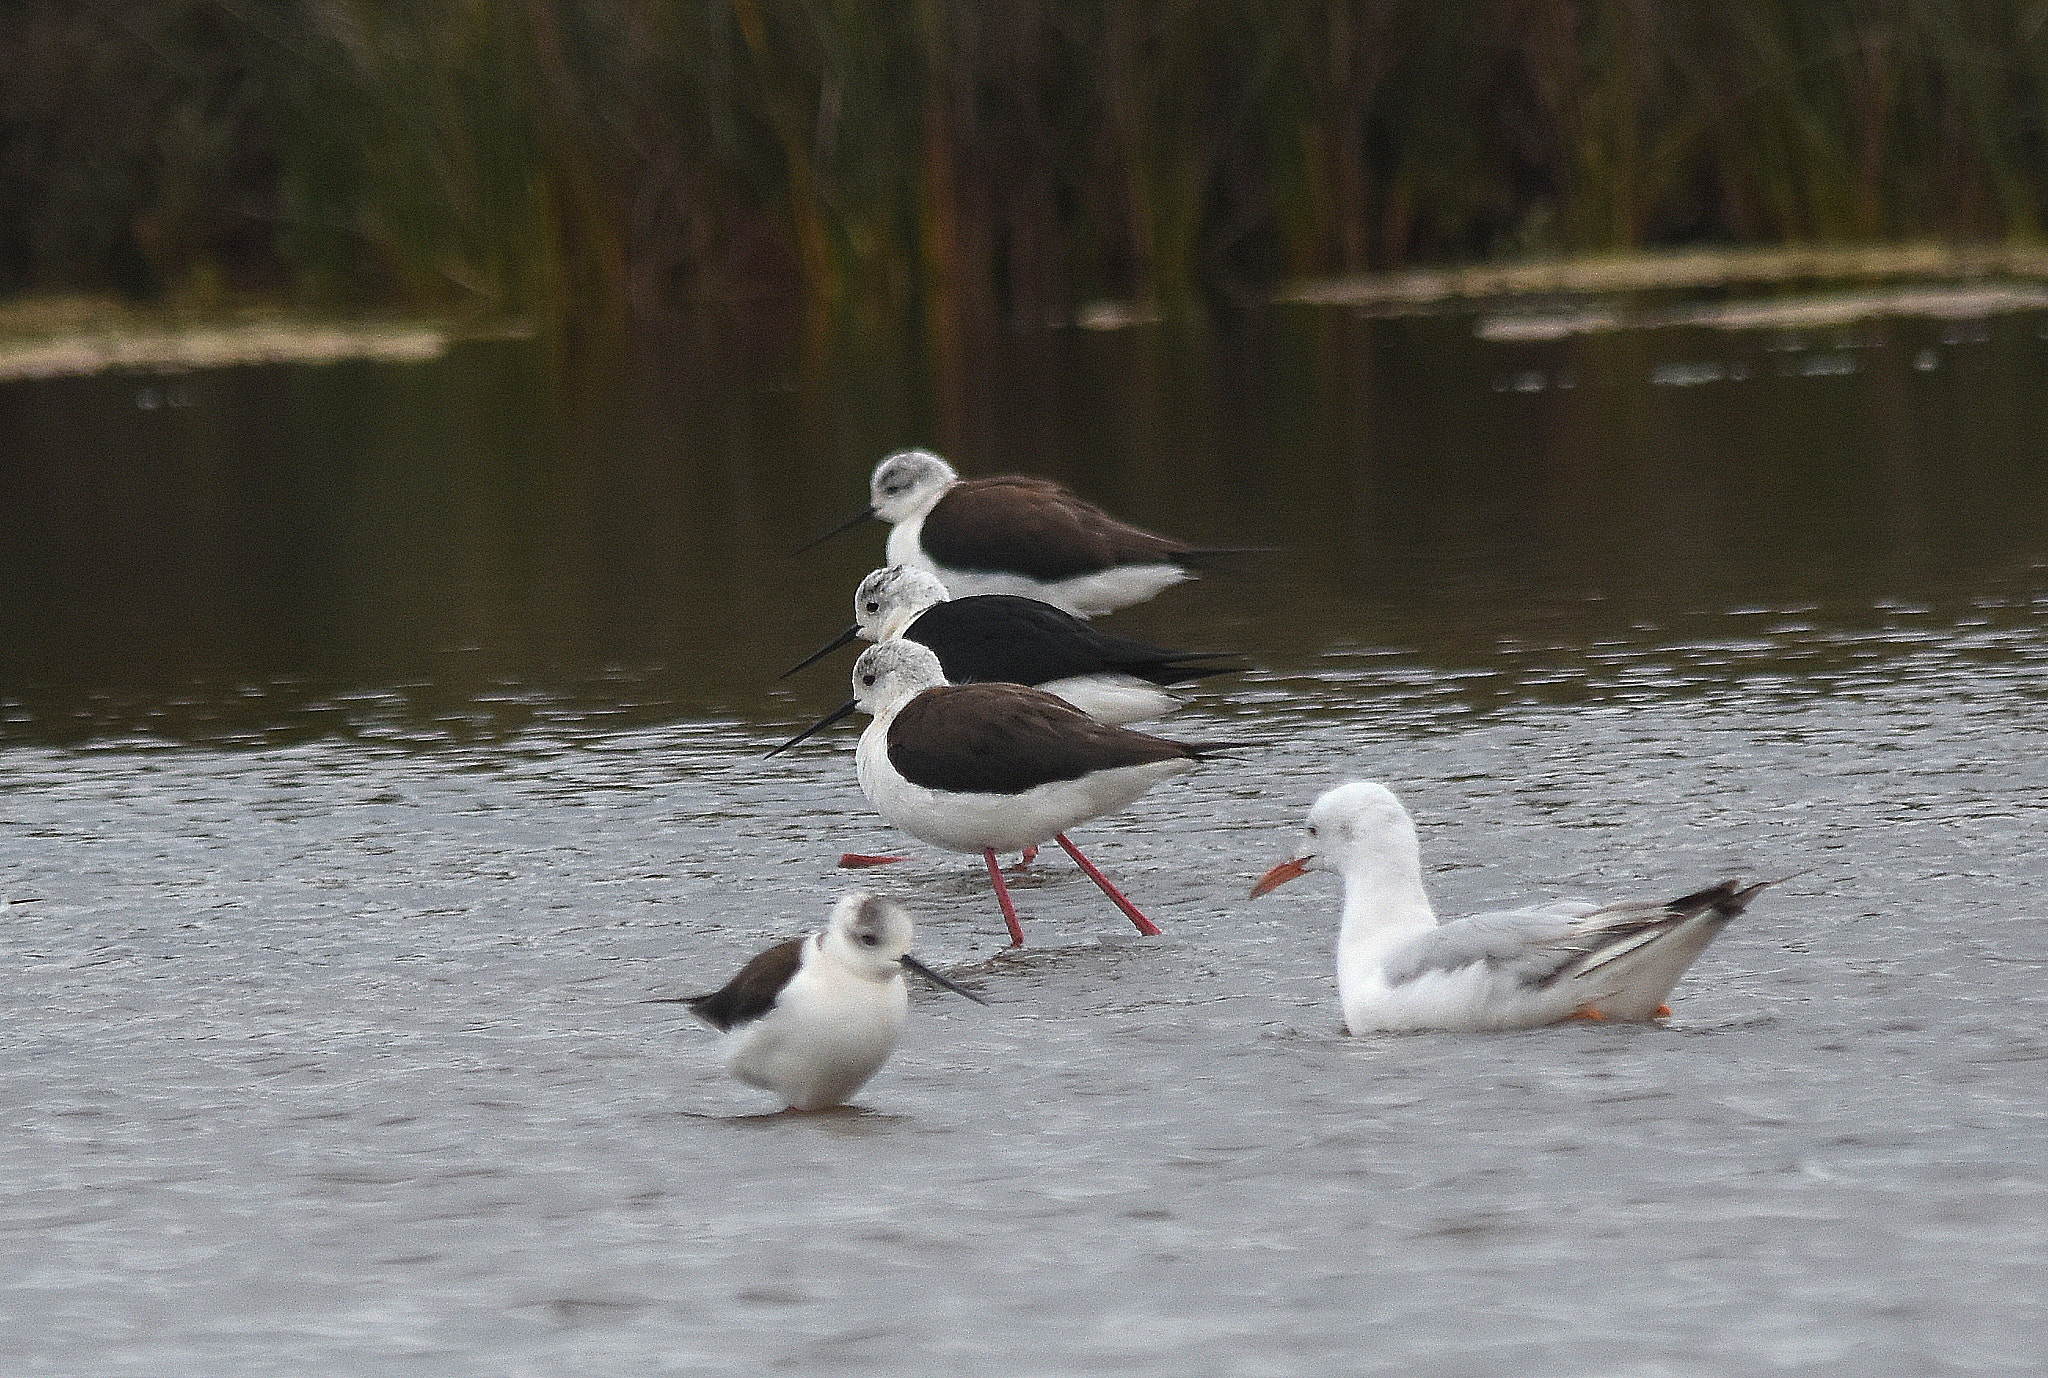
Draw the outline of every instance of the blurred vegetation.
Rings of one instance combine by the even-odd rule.
[[[1041,319],[1102,295],[1160,299],[1259,291],[1285,278],[1400,265],[1671,244],[2038,238],[2048,200],[2048,7],[2036,0],[1611,0],[1162,0],[1158,3],[774,0],[12,0],[0,50],[0,292],[83,290],[198,302],[256,294],[314,303],[416,304],[557,317],[617,316],[707,299],[926,311],[956,320]]]

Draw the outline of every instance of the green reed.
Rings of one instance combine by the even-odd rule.
[[[18,207],[0,243],[6,288],[115,285],[175,294],[235,282],[316,298],[431,303],[554,318],[603,316],[697,300],[777,299],[847,312],[922,310],[938,323],[1046,318],[1102,294],[1158,299],[1258,293],[1289,277],[1412,264],[1674,244],[2038,238],[2048,206],[2048,27],[2035,0],[1614,0],[1352,0],[854,4],[847,0],[115,0],[82,9],[44,0],[0,37],[8,83],[0,123]]]

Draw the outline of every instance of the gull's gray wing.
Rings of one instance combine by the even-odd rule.
[[[1598,908],[1589,901],[1562,901],[1540,907],[1484,913],[1452,921],[1406,942],[1389,954],[1384,968],[1387,982],[1394,987],[1432,973],[1448,973],[1480,963],[1511,976],[1521,985],[1547,985],[1588,951],[1583,921]]]
[[[1742,913],[1749,899],[1773,881],[1743,887],[1731,880],[1669,901],[1627,900],[1601,906],[1582,900],[1565,900],[1525,909],[1482,914],[1448,923],[1393,950],[1385,964],[1388,983],[1395,986],[1433,972],[1449,972],[1482,963],[1526,986],[1547,986],[1566,976],[1580,976],[1618,962],[1695,919],[1708,921],[1685,946],[1693,956],[1730,920]]]

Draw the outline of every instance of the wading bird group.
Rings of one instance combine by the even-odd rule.
[[[1088,619],[1145,599],[1242,550],[1191,545],[1125,524],[1049,480],[1015,476],[964,479],[929,451],[905,450],[884,458],[871,475],[870,504],[827,537],[874,517],[890,524],[886,566],[864,577],[854,595],[854,625],[787,673],[802,669],[857,638],[872,642],[854,661],[851,699],[769,753],[780,753],[857,710],[870,716],[853,755],[858,786],[883,820],[924,843],[981,857],[1013,946],[1025,941],[1000,858],[1057,842],[1144,936],[1162,931],[1068,837],[1069,830],[1125,809],[1154,786],[1252,742],[1173,740],[1127,726],[1174,709],[1187,685],[1243,666],[1226,653],[1167,649],[1099,630]],[[1727,881],[1669,901],[1561,902],[1440,922],[1424,890],[1415,824],[1397,797],[1382,784],[1354,781],[1326,791],[1310,808],[1300,846],[1252,887],[1253,898],[1312,870],[1336,872],[1344,886],[1336,974],[1349,1030],[1509,1030],[1579,1019],[1642,1020],[1668,1015],[1667,997],[1690,964],[1765,885]],[[907,1010],[906,969],[977,1001],[978,997],[910,957],[912,919],[899,904],[861,891],[841,897],[822,931],[760,953],[720,990],[683,1002],[725,1036],[725,1064],[740,1081],[775,1093],[796,1110],[843,1103],[885,1063],[899,1041]],[[903,858],[846,854],[842,866],[878,865]]]

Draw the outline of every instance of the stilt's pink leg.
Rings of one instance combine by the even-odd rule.
[[[1162,931],[1131,903],[1063,833],[1056,835],[1055,839],[1102,890],[1131,920],[1142,935],[1158,936]]]
[[[843,853],[837,864],[842,869],[862,869],[900,862],[905,857],[894,855],[872,855],[852,853]]]
[[[1012,946],[1023,947],[1023,934],[1008,888],[1002,877],[1000,864],[993,850],[985,848],[983,852],[987,869],[1012,939]]]
[[[1021,854],[1019,862],[1011,870],[1021,871],[1029,867],[1035,859],[1039,849],[1035,846],[1025,847]]]

